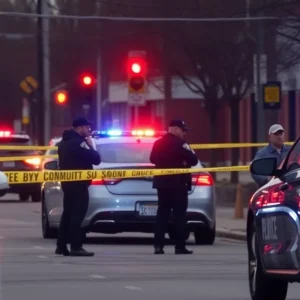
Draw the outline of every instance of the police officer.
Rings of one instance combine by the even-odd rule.
[[[176,237],[175,254],[192,254],[193,252],[187,249],[185,245],[185,232],[186,222],[185,218],[188,204],[188,192],[191,188],[192,179],[191,174],[179,174],[177,175],[167,175],[154,177],[153,188],[156,188],[158,193],[158,210],[156,220],[156,228],[154,242],[154,254],[164,254],[164,243],[165,233],[168,223],[168,219],[172,209],[175,225]],[[183,139],[188,129],[183,121],[179,120],[174,120],[169,123],[169,130],[167,134],[155,142],[150,157],[150,162],[160,169],[167,168],[189,168],[198,164],[198,159],[195,153]]]
[[[274,157],[277,158],[277,166],[279,166],[283,160],[284,160],[290,149],[290,146],[284,144],[284,128],[279,124],[273,124],[269,129],[269,145],[259,150],[258,151],[255,156],[254,161],[255,159],[266,158],[270,158]],[[269,180],[268,176],[259,175],[253,174],[251,174],[255,182],[261,187],[266,184]]]
[[[56,250],[55,253],[59,255],[84,256],[93,256],[94,253],[85,251],[82,247],[85,235],[84,229],[81,226],[88,208],[89,198],[88,188],[91,183],[88,181],[75,181],[73,182],[62,182],[62,188],[64,193],[63,206],[63,212],[60,224]],[[93,149],[92,139],[90,137],[90,124],[85,118],[78,118],[73,121],[73,128],[63,132],[62,140],[59,144],[58,148],[59,168],[61,170],[88,170],[93,169],[93,165],[97,165],[101,162],[99,153]],[[70,241],[71,247],[71,252],[67,247],[67,243]]]

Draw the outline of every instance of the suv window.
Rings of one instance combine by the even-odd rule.
[[[300,168],[300,139],[299,139],[287,158],[287,162],[285,167],[287,171],[288,170],[293,170],[299,168]]]

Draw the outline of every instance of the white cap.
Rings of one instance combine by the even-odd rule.
[[[269,129],[269,135],[272,134],[273,134],[279,131],[284,131],[284,127],[283,129],[282,125],[278,124],[276,124],[272,125]]]

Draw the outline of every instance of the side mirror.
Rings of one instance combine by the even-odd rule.
[[[9,185],[7,176],[4,174],[6,173],[0,172],[0,197],[4,196],[6,193],[7,195],[7,193],[9,189]]]
[[[56,161],[52,161],[45,163],[44,168],[48,170],[57,170],[58,168],[58,162]]]
[[[261,158],[263,159],[258,159],[253,161],[250,166],[250,171],[251,173],[256,175],[273,176],[277,176],[279,172],[278,173],[277,166],[277,159],[275,158]]]

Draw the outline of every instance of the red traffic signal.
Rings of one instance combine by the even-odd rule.
[[[141,68],[142,69],[140,64],[138,63],[133,63],[131,67],[132,72],[138,74],[141,72]]]
[[[128,65],[128,72],[129,74],[140,75],[144,75],[146,72],[146,61],[142,58],[129,58]]]
[[[82,75],[80,80],[82,85],[88,87],[93,85],[95,81],[95,80],[92,76],[88,75]]]
[[[66,91],[58,91],[56,94],[55,99],[56,103],[62,105],[60,104],[64,104],[66,103],[68,99],[68,95]]]

